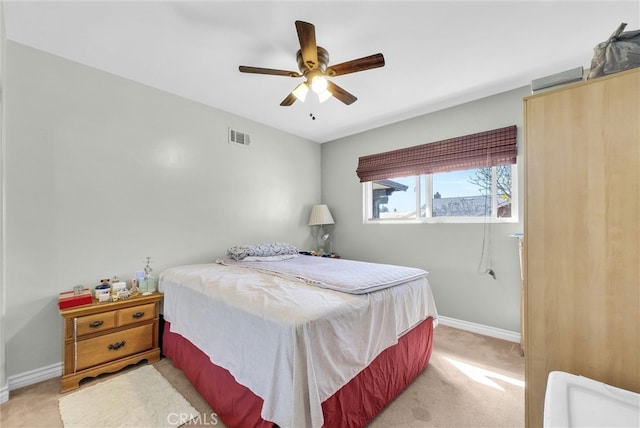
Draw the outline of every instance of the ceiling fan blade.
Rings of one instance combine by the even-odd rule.
[[[314,25],[303,21],[296,21],[295,24],[298,35],[299,42],[301,47],[301,52],[304,64],[310,70],[314,69],[318,67],[317,48]]]
[[[296,96],[292,93],[290,93],[280,104],[280,106],[290,106],[297,100]]]
[[[282,70],[266,68],[247,66],[239,66],[239,71],[245,73],[263,74],[272,75],[286,76],[291,77],[303,77],[300,73],[293,71]]]
[[[337,85],[332,82],[327,80],[328,85],[327,90],[336,98],[344,103],[344,104],[349,105],[356,101],[358,97],[356,97]]]
[[[383,56],[380,52],[376,54],[361,58],[334,65],[328,67],[324,74],[330,76],[336,76],[382,67],[386,64]]]

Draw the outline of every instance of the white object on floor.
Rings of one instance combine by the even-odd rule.
[[[188,421],[201,416],[195,408],[150,364],[120,374],[112,375],[107,380],[94,382],[59,398],[59,411],[65,428],[108,427],[112,428],[175,427],[185,425]]]
[[[640,394],[612,386],[589,378],[560,371],[553,371],[549,373],[545,396],[543,428],[572,427],[640,427]]]

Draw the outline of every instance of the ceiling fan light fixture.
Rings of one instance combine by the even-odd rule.
[[[319,102],[322,103],[332,97],[332,93],[327,90],[325,90],[325,91],[318,94]]]
[[[299,84],[279,105],[287,107],[293,105],[296,100],[304,101],[310,89],[318,95],[320,102],[324,102],[329,98],[334,97],[346,105],[350,105],[355,102],[357,98],[333,82],[326,79],[325,76],[334,77],[381,67],[385,65],[384,55],[378,53],[337,64],[329,65],[329,52],[316,44],[315,26],[310,23],[297,20],[295,23],[300,49],[295,53],[299,71],[293,71],[260,67],[247,66],[239,65],[239,71],[245,73],[264,74],[297,78],[304,77],[306,83]]]
[[[311,87],[313,91],[317,94],[320,94],[326,92],[328,85],[326,78],[322,76],[316,76],[312,78],[311,83]]]
[[[309,92],[309,88],[305,82],[303,82],[298,85],[292,92],[295,97],[302,102],[304,102],[307,94]]]

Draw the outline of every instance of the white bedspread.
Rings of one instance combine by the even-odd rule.
[[[218,262],[223,264],[266,271],[299,279],[316,286],[354,294],[363,294],[404,283],[422,277],[426,277],[427,272],[421,269],[394,265],[372,263],[343,259],[330,259],[319,257],[301,256],[277,263],[254,261],[239,261],[232,259],[226,259]]]
[[[265,273],[261,271],[217,264],[178,266],[167,270],[160,275],[160,291],[164,292],[164,316],[171,324],[171,330],[186,338],[208,355],[213,363],[227,369],[236,379],[264,400],[261,416],[283,427],[321,427],[323,423],[321,403],[332,395],[372,361],[383,350],[397,343],[397,338],[429,316],[438,317],[429,283],[424,276],[406,283],[367,294],[354,295],[318,287],[303,281]],[[337,260],[325,260],[330,264]]]

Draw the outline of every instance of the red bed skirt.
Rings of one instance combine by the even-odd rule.
[[[398,339],[398,344],[386,349],[355,377],[334,394],[322,403],[325,427],[363,427],[377,415],[414,380],[427,365],[431,356],[433,341],[433,318],[429,318]],[[164,355],[171,359],[175,367],[179,368],[213,409],[220,420],[229,428],[264,427],[272,428],[274,424],[261,418],[262,399],[244,386],[237,383],[229,371],[212,363],[207,355],[185,338],[170,331],[170,323],[166,322],[164,327],[162,348]]]

